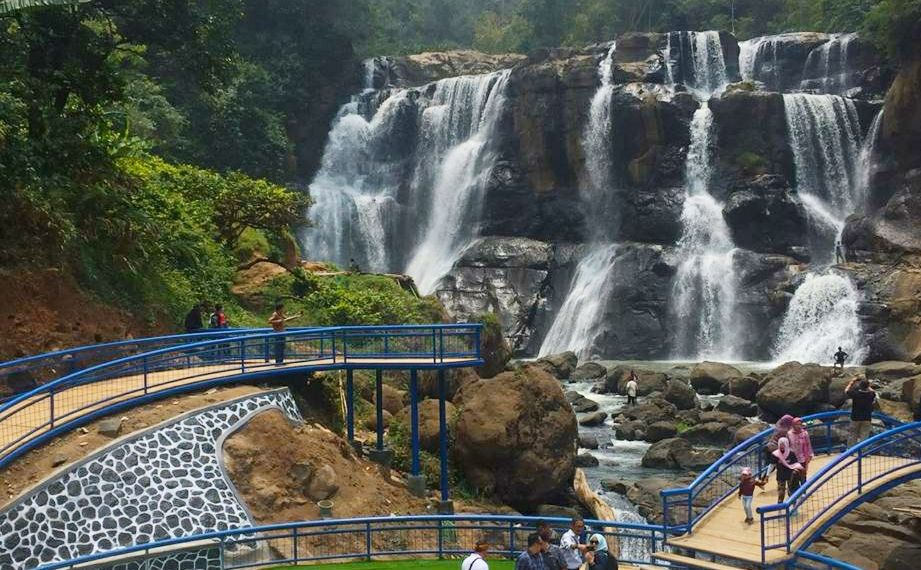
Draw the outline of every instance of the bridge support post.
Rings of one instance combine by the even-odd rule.
[[[446,412],[446,375],[444,369],[439,369],[438,374],[439,416],[439,448],[440,470],[440,495],[439,514],[454,514],[453,502],[449,500],[448,461],[448,432]]]
[[[349,442],[354,444],[354,385],[353,370],[349,368],[346,372],[346,412],[347,434]]]
[[[377,451],[383,451],[384,447],[383,403],[383,371],[379,369],[376,372],[375,384],[376,404],[376,447]]]
[[[411,440],[411,474],[407,481],[410,492],[420,497],[425,495],[425,483],[424,479],[420,474],[420,452],[418,406],[418,370],[412,369],[410,372],[410,406]]]

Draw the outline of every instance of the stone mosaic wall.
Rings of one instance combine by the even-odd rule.
[[[302,421],[290,393],[285,389],[248,396],[180,417],[170,424],[152,429],[92,455],[0,511],[0,568],[7,570],[34,568],[43,564],[153,541],[252,525],[251,517],[228,481],[221,466],[220,447],[224,438],[253,414],[268,407],[280,408],[291,420]]]
[[[220,548],[211,547],[198,550],[167,554],[159,557],[141,561],[121,563],[99,569],[102,570],[219,570],[221,566]]]

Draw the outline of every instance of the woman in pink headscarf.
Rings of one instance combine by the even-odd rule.
[[[774,432],[765,445],[764,452],[770,465],[769,469],[762,477],[761,482],[764,483],[769,479],[771,473],[776,467],[777,461],[773,454],[778,448],[778,442],[780,438],[787,436],[793,424],[794,417],[788,414],[781,417],[776,424]]]
[[[795,454],[791,449],[788,437],[781,437],[778,441],[778,448],[772,454],[776,459],[778,494],[778,503],[782,503],[786,495],[788,485],[791,496],[798,489],[802,481],[801,474],[803,467],[799,462]]]
[[[803,467],[801,475],[804,481],[807,477],[808,467],[809,463],[815,455],[812,446],[810,437],[807,431],[804,427],[804,423],[801,418],[794,418],[792,427],[787,434],[793,452],[799,460]]]

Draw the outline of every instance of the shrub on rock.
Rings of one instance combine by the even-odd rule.
[[[473,487],[492,494],[518,510],[533,510],[537,505],[549,502],[572,485],[575,468],[577,424],[575,415],[565,398],[559,382],[540,365],[527,365],[518,370],[504,372],[492,379],[483,380],[467,386],[463,392],[463,402],[456,426],[455,455],[458,467]]]

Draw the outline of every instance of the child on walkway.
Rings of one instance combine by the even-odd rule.
[[[751,467],[746,467],[742,469],[739,487],[739,497],[741,498],[746,517],[744,522],[751,525],[753,521],[753,516],[752,507],[754,490],[756,486],[763,488],[766,483],[753,478]]]

